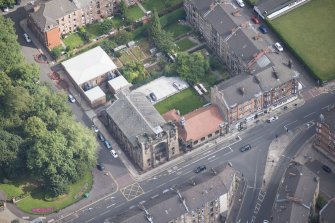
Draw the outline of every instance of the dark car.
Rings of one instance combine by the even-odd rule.
[[[97,169],[101,171],[103,171],[105,168],[103,164],[99,163],[98,165],[97,163]]]
[[[256,17],[258,16],[254,16],[250,19],[256,24],[259,24],[260,22],[258,18]]]
[[[195,173],[199,173],[205,170],[206,170],[206,166],[204,165],[200,166],[198,166],[194,171]]]
[[[157,98],[155,94],[154,93],[150,93],[149,95],[153,102],[154,100],[154,102],[157,101]]]
[[[268,29],[265,25],[261,25],[259,28],[260,31],[264,34],[268,33]]]
[[[97,133],[99,140],[100,138],[100,141],[104,142],[105,140],[105,139],[104,135],[100,132],[98,132],[98,135]]]
[[[112,149],[112,147],[109,141],[107,140],[104,141],[104,145],[105,145],[107,149]]]
[[[249,144],[246,145],[240,148],[240,151],[243,152],[247,151],[251,149],[251,145]]]
[[[331,171],[330,167],[326,166],[328,165],[323,165],[322,168],[325,172],[330,173]]]

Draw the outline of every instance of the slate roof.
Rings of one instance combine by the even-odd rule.
[[[180,191],[181,195],[185,198],[186,204],[188,208],[190,214],[198,208],[201,208],[203,204],[213,201],[222,195],[226,194],[231,186],[233,177],[237,171],[227,166],[223,171],[217,171],[217,174],[214,176],[211,174],[206,175],[201,178],[196,179],[197,183],[196,186],[191,186],[189,182],[186,183],[189,185],[183,185],[185,189]],[[172,191],[158,197],[156,199],[147,201],[144,205],[148,211],[152,216],[154,222],[164,223],[170,221],[179,217],[187,212],[185,208],[180,201],[176,193]],[[146,223],[148,222],[144,216],[144,212],[137,209],[136,213],[131,217],[119,222],[128,223]]]
[[[39,28],[43,31],[47,31],[53,27],[58,25],[57,21],[56,20],[69,14],[77,10],[76,6],[72,1],[68,0],[50,0],[48,1],[42,0],[37,2],[35,7],[39,7],[37,11],[29,13],[32,18]]]
[[[262,90],[256,80],[252,75],[242,74],[239,75],[234,77],[217,85],[218,89],[224,94],[224,98],[228,106],[230,107],[236,104],[240,104],[245,102],[249,100],[257,95],[261,94]]]
[[[205,14],[205,13],[210,10],[209,9],[210,4],[214,3],[216,1],[214,0],[193,0],[192,2],[193,4],[201,14]]]
[[[139,92],[130,92],[126,89],[123,89],[116,95],[117,99],[106,111],[119,128],[132,144],[134,146],[136,146],[136,136],[140,135],[144,133],[153,134],[155,133],[155,128],[164,124],[166,122],[162,117],[145,96],[145,95]]]
[[[278,65],[280,66],[273,67],[269,67],[266,69],[256,74],[255,75],[263,91],[265,92],[269,91],[274,88],[293,79],[294,78],[298,78],[298,74],[294,72],[294,71],[283,65]],[[276,75],[274,71],[274,69],[276,71]]]
[[[275,210],[273,213],[273,223],[283,223],[290,222],[294,223],[299,222],[308,222],[309,216],[313,203],[313,197],[316,190],[318,190],[318,182],[314,179],[318,176],[304,166],[292,164],[287,169],[284,176],[284,180],[277,193],[277,197],[275,206]]]

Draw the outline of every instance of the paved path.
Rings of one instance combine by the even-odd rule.
[[[145,9],[140,2],[136,1],[138,2],[136,2],[140,9],[146,14],[147,11]]]

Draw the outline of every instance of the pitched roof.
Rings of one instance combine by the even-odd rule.
[[[209,6],[213,3],[216,1],[215,0],[193,0],[192,2],[193,4],[201,14],[203,14],[210,10]]]
[[[241,104],[255,97],[256,96],[257,97],[262,94],[262,90],[256,80],[252,75],[242,74],[239,75],[234,77],[217,85],[218,89],[223,93],[224,98],[226,102],[229,107],[233,106],[237,104]]]
[[[134,146],[136,146],[136,136],[143,134],[143,133],[154,134],[156,133],[157,126],[162,126],[165,122],[163,118],[148,100],[145,95],[139,92],[130,92],[126,89],[122,89],[116,96],[117,100],[109,107],[105,110],[108,114],[123,133]]]
[[[280,9],[285,7],[286,6],[291,4],[292,3],[296,2],[296,0],[260,0],[262,1],[257,1],[257,5],[256,6],[260,11],[261,13],[265,15],[266,14],[271,14],[271,13],[276,11]],[[266,11],[268,13],[263,13]]]
[[[216,131],[220,129],[220,124],[224,123],[224,120],[220,113],[218,108],[213,105],[209,105],[211,106],[201,108],[189,113],[184,116],[185,120],[184,127],[180,126],[179,131],[179,136],[185,141],[193,140],[193,141],[201,139],[202,137],[206,137],[207,135]]]
[[[100,46],[99,46],[81,54],[62,63],[62,64],[68,73],[77,84],[80,85],[84,83],[102,75],[117,68],[113,61],[111,59]]]
[[[287,82],[295,78],[298,78],[299,74],[293,70],[289,69],[288,67],[283,65],[278,65],[280,66],[273,67],[269,67],[266,69],[256,74],[255,75],[263,91],[268,91],[281,85],[282,84]]]
[[[69,0],[50,0],[48,1],[42,0],[35,2],[37,3],[33,6],[39,8],[34,12],[29,13],[31,17],[37,25],[41,30],[42,31],[46,31],[52,28],[53,27],[58,26],[57,20],[77,10],[77,8],[73,2]]]
[[[194,187],[188,182],[178,186],[181,194],[184,198],[190,214],[197,211],[197,209],[203,207],[204,204],[211,202],[223,195],[228,193],[228,191],[232,185],[233,176],[237,173],[235,170],[227,166],[222,170],[217,170],[217,174],[215,176],[210,174],[202,176],[196,179],[197,183]],[[176,192],[170,191],[152,200],[147,201],[144,205],[153,218],[154,222],[169,222],[187,213],[185,208],[180,201]],[[128,214],[133,216],[126,219],[120,220],[117,222],[130,223],[147,223],[147,221],[142,210],[136,209],[131,213]]]
[[[308,221],[313,203],[314,195],[318,187],[318,182],[314,179],[318,176],[311,171],[307,167],[299,165],[291,164],[287,169],[284,176],[284,180],[277,193],[276,206],[275,204],[276,209],[273,213],[273,221],[271,221],[275,223],[292,222],[308,222]]]
[[[169,122],[167,121],[178,122],[180,119],[180,115],[178,114],[176,109],[172,109],[174,110],[171,110],[163,114],[162,116],[165,120],[165,121]]]

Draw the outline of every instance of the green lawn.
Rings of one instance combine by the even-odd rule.
[[[144,0],[142,4],[144,8],[148,11],[152,11],[154,8],[159,12],[167,8],[168,5],[166,5],[164,4],[164,0]],[[183,0],[170,0],[171,4],[170,7],[178,4],[183,2]]]
[[[189,26],[187,25],[177,24],[179,23],[174,23],[170,25],[169,25],[164,28],[165,30],[172,33],[174,38],[175,38],[191,31],[193,29]]]
[[[155,103],[155,108],[162,114],[173,109],[179,110],[181,115],[184,115],[202,106],[204,103],[203,99],[199,96],[198,96],[196,92],[190,88],[183,90],[183,91],[172,96],[156,104]]]
[[[182,39],[176,42],[177,45],[181,51],[185,51],[197,45],[197,44],[187,38],[183,38],[185,39]]]
[[[99,22],[90,24],[89,23],[86,27],[87,34],[88,32],[90,36],[90,39],[93,39],[103,34],[99,31]]]
[[[133,5],[135,6],[132,6],[129,8],[128,9],[126,17],[131,20],[134,21],[144,16],[144,15],[143,11],[139,8],[137,4]]]
[[[6,194],[7,200],[11,200],[14,197],[18,197],[20,195],[24,194],[24,189],[26,184],[23,181],[19,180],[21,181],[11,182],[10,182],[6,184],[0,184],[0,190],[4,193]]]
[[[84,44],[84,42],[80,35],[77,33],[71,33],[73,34],[69,34],[67,38],[63,39],[64,44],[67,46],[71,47],[72,49],[77,48],[82,45]]]
[[[335,0],[313,0],[312,1],[278,18],[272,21],[271,22],[272,26],[278,31],[283,38],[296,52],[301,58],[308,65],[315,75],[319,77],[322,80],[330,80],[335,78],[335,46],[334,42],[335,38],[335,30],[334,26],[335,16]]]
[[[40,214],[35,212],[32,212],[32,208],[47,208],[52,207],[54,211],[60,210],[80,200],[83,196],[79,196],[76,200],[75,195],[79,193],[83,187],[86,182],[88,190],[82,191],[82,193],[90,191],[92,187],[93,181],[92,174],[89,170],[86,175],[84,175],[82,179],[76,183],[70,186],[69,194],[63,195],[57,198],[50,200],[45,199],[45,194],[42,190],[38,189],[32,190],[29,196],[18,202],[17,205],[20,209],[27,213]],[[39,213],[42,214],[44,213]]]

